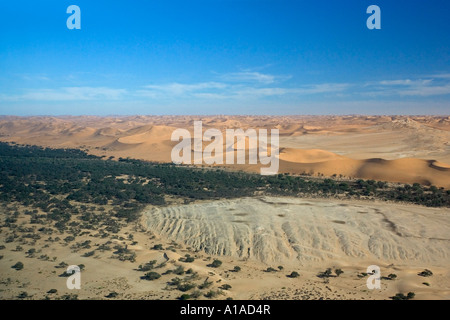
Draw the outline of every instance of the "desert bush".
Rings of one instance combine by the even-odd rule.
[[[138,270],[139,271],[149,271],[153,269],[155,264],[156,264],[157,261],[155,260],[151,260],[153,261],[148,261],[150,262],[143,264],[145,265],[139,265]]]
[[[94,255],[95,253],[95,251],[89,251],[91,252],[87,252],[82,255],[84,257],[89,257]]]
[[[414,298],[415,297],[415,293],[411,292],[409,292],[406,296],[402,293],[398,293],[394,296],[389,298],[391,298],[393,300],[409,300]]]
[[[432,271],[431,271],[427,269],[425,269],[425,270],[419,273],[418,275],[424,277],[428,277],[433,275]]]
[[[24,268],[24,264],[22,262],[18,262],[11,267],[12,268],[18,271],[23,269]]]
[[[162,276],[158,273],[156,272],[148,272],[149,273],[145,274],[146,275],[140,278],[142,279],[148,280],[150,281],[155,280],[160,278]]]
[[[216,268],[220,267],[222,265],[222,261],[218,260],[219,259],[214,259],[212,263],[207,266],[210,267]]]
[[[223,285],[218,288],[225,290],[228,290],[232,288],[231,285],[227,284],[223,284]]]
[[[182,275],[186,272],[185,271],[183,266],[178,266],[174,271],[173,269],[173,273],[177,275]]]
[[[288,277],[292,278],[296,278],[300,276],[300,274],[298,272],[294,271],[292,273],[287,276]]]
[[[192,283],[186,282],[187,283],[182,283],[178,284],[177,289],[180,291],[185,292],[190,290],[194,288],[195,288],[196,285]]]
[[[114,291],[110,293],[106,296],[104,297],[107,298],[116,298],[118,295],[118,293]]]
[[[208,298],[214,298],[221,294],[222,294],[222,292],[218,290],[217,291],[211,290],[207,292],[204,296]]]
[[[204,289],[209,288],[212,284],[213,282],[212,281],[208,281],[209,278],[206,278],[203,283],[198,286],[199,289]]]

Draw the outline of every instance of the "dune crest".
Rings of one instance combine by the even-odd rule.
[[[96,155],[117,158],[133,158],[152,161],[171,162],[171,150],[178,143],[171,141],[171,133],[178,128],[188,129],[192,134],[194,121],[203,121],[203,131],[213,127],[222,131],[225,138],[225,129],[280,129],[280,172],[329,176],[340,176],[397,182],[431,184],[450,189],[450,116],[348,116],[134,116],[112,117],[81,116],[77,117],[28,117],[6,116],[0,117],[0,140],[22,144],[29,144],[60,148],[79,148]],[[259,167],[254,165],[238,165],[231,168],[256,172]],[[235,142],[227,151],[236,151],[241,148]],[[244,149],[248,152],[248,138]]]

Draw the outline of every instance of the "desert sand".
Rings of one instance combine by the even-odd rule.
[[[0,299],[15,299],[25,291],[30,299],[60,299],[67,295],[77,295],[78,299],[177,299],[183,293],[170,284],[178,276],[199,287],[206,281],[210,282],[208,289],[198,290],[201,294],[198,299],[211,299],[204,296],[210,290],[221,293],[212,299],[289,299],[298,300],[337,299],[388,299],[398,293],[415,292],[415,299],[450,299],[450,285],[448,233],[450,222],[447,208],[432,208],[376,202],[264,197],[231,200],[201,201],[186,205],[176,204],[164,208],[151,206],[146,209],[140,221],[124,227],[115,239],[99,237],[96,230],[76,237],[75,241],[67,244],[62,240],[70,233],[58,234],[60,241],[48,241],[46,236],[26,244],[20,241],[23,250],[17,250],[18,241],[4,242],[5,234],[0,235],[4,247],[0,252]],[[69,290],[66,286],[66,278],[60,276],[66,269],[57,267],[63,262],[69,265],[83,265],[80,290]],[[374,264],[379,266],[383,277],[394,274],[398,277],[393,280],[381,280],[381,289],[369,290],[366,285],[367,267]],[[100,246],[108,243],[111,248],[118,243],[137,255],[135,262],[115,260],[113,250],[100,250]],[[151,282],[140,278],[146,273],[138,271],[138,266],[156,259],[155,270],[162,277]],[[168,272],[181,266],[186,270],[193,269],[190,274],[178,275]],[[22,228],[33,228],[25,215],[18,220]],[[334,270],[330,278],[319,278],[318,274],[328,268]],[[74,249],[73,244],[90,241],[90,248]],[[18,271],[10,267],[20,260],[25,267]],[[221,259],[222,265],[216,268],[210,265],[214,259]],[[434,274],[429,277],[418,276],[426,268]],[[33,258],[26,253],[31,247],[38,250]],[[187,254],[194,258],[192,262],[179,261]],[[337,277],[334,272],[338,268],[345,272]],[[294,271],[300,275],[296,278],[288,277]],[[85,256],[90,250],[96,250],[93,256]],[[220,289],[224,284],[231,286],[228,290]],[[239,272],[233,271],[236,266],[241,267]],[[54,288],[57,293],[47,293]]]
[[[0,233],[0,299],[15,299],[25,290],[31,299],[60,298],[66,294],[77,294],[79,299],[177,299],[182,293],[169,283],[178,276],[170,272],[181,266],[192,271],[181,276],[198,287],[206,280],[212,283],[201,294],[198,299],[209,299],[205,295],[210,289],[220,293],[214,299],[388,299],[397,293],[415,292],[417,299],[450,299],[450,256],[449,243],[450,217],[448,208],[432,208],[379,201],[261,197],[228,200],[199,201],[189,204],[177,203],[162,207],[148,206],[144,211],[140,221],[123,227],[119,234],[105,238],[94,228],[69,243],[64,240],[70,233],[58,234],[59,240],[21,238],[21,242],[6,240],[7,232]],[[173,130],[184,127],[192,132],[194,120],[203,120],[203,129],[216,128],[222,131],[229,128],[280,129],[280,172],[350,179],[360,178],[405,183],[421,183],[450,189],[450,117],[410,116],[296,116],[284,117],[228,116],[30,117],[0,116],[0,141],[4,141],[58,148],[78,148],[95,155],[117,159],[126,157],[159,162],[171,162],[170,155],[175,142],[170,140]],[[62,262],[69,264],[85,264],[82,274],[82,289],[75,292],[66,288],[66,278],[59,275],[65,270],[57,267]],[[380,266],[382,275],[397,274],[396,280],[382,280],[381,290],[369,290],[366,285],[367,267],[373,264]],[[4,204],[1,210],[15,210],[22,212],[17,223],[22,229],[37,233],[36,227],[24,213],[29,208],[16,204]],[[137,270],[139,266],[155,259],[161,278],[151,281],[141,279],[143,272]],[[113,247],[119,244],[137,255],[135,261],[119,261]],[[316,276],[328,268],[344,270],[343,275],[324,278]],[[259,165],[227,166],[234,170],[259,171]],[[73,245],[90,240],[90,248],[74,249]],[[422,277],[417,274],[426,269],[432,270],[432,277]],[[25,267],[19,271],[10,267],[20,260]],[[224,263],[216,269],[209,264],[218,258]],[[26,251],[32,248],[39,250],[34,257],[27,257]],[[186,253],[195,258],[194,262],[183,262]],[[294,271],[300,273],[298,278],[287,277]],[[223,284],[231,285],[231,289],[220,289]],[[96,251],[93,256],[85,256],[88,251]],[[109,250],[99,250],[104,245],[110,246]],[[242,269],[238,272],[232,271],[237,265]],[[58,293],[47,293],[55,288]]]
[[[418,183],[450,189],[450,117],[412,116],[232,116],[152,116],[102,117],[87,116],[73,117],[21,117],[5,116],[0,118],[0,140],[25,144],[29,144],[60,148],[80,148],[95,155],[118,158],[131,158],[161,162],[171,162],[171,150],[178,143],[171,141],[171,133],[178,128],[185,128],[192,132],[194,120],[203,121],[203,129],[216,128],[222,131],[226,129],[280,129],[280,172],[285,173],[370,179],[404,183]],[[231,167],[238,170],[259,171],[259,165],[236,165]]]

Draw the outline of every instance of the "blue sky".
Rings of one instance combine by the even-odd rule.
[[[355,0],[325,1],[203,0],[175,1],[143,0],[85,1],[81,0],[29,1],[14,0],[0,2],[0,115],[157,114],[359,114],[450,114],[450,2],[446,0],[413,1]],[[81,30],[68,30],[66,8],[73,3],[81,8]],[[366,8],[373,3],[381,8],[381,30],[368,30]]]

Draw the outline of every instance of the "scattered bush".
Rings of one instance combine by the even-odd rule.
[[[231,285],[227,284],[223,284],[223,285],[218,288],[225,290],[228,290],[232,288]]]
[[[12,268],[18,271],[23,269],[24,265],[22,262],[18,262],[11,267]]]
[[[116,298],[118,295],[118,293],[114,291],[110,293],[106,296],[104,297],[107,298]]]
[[[287,277],[292,278],[296,278],[300,276],[300,274],[298,272],[294,271],[292,273],[287,276]]]
[[[82,255],[84,257],[89,257],[94,255],[95,253],[95,251],[89,251],[91,252],[87,252]]]
[[[200,289],[204,289],[209,288],[212,284],[213,282],[212,281],[208,281],[209,278],[206,278],[204,282],[197,287]]]
[[[195,288],[196,285],[192,283],[186,282],[187,283],[178,284],[177,289],[180,291],[185,292],[190,290],[194,288]]]
[[[210,267],[217,268],[220,267],[222,265],[222,261],[215,259],[214,259],[212,263],[207,266]]]
[[[173,273],[177,275],[182,275],[186,272],[185,271],[183,266],[178,266],[174,271],[173,269]]]
[[[409,292],[406,296],[402,293],[398,293],[394,296],[390,298],[393,300],[409,300],[414,298],[415,297],[415,293],[411,292]]]
[[[428,277],[433,275],[432,271],[431,271],[427,269],[425,269],[425,270],[419,273],[418,275],[424,277]]]
[[[160,278],[162,276],[159,273],[155,272],[149,272],[145,274],[146,275],[140,278],[143,279],[148,280],[150,281],[155,280]]]

